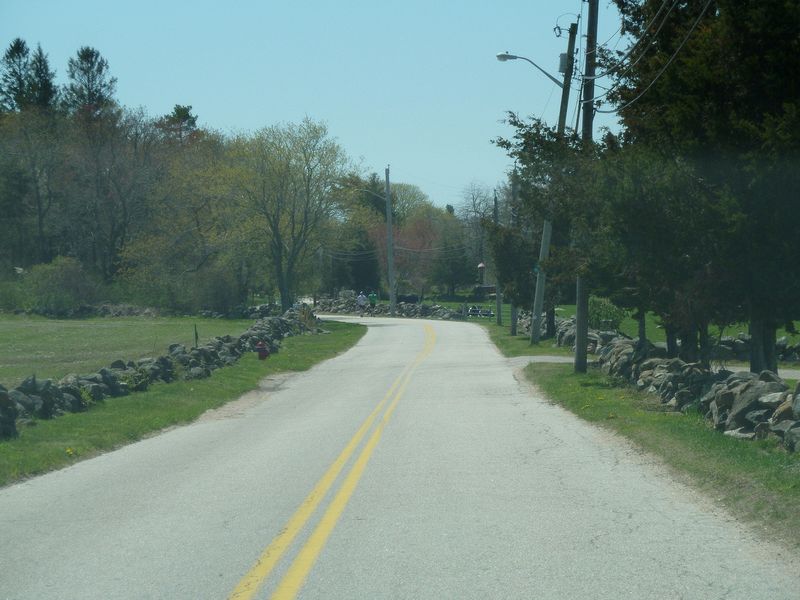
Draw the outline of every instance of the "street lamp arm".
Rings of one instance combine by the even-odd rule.
[[[563,89],[563,83],[549,73],[530,59],[526,57],[517,55],[514,55],[507,53],[500,53],[496,55],[497,60],[503,62],[509,60],[513,60],[520,59],[526,61],[536,68],[557,85],[558,87]]]

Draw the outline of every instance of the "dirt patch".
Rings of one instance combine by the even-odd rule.
[[[196,422],[201,422],[213,421],[230,418],[237,418],[243,416],[247,410],[269,399],[271,393],[281,390],[288,379],[295,375],[294,373],[282,373],[269,376],[260,381],[258,388],[246,393],[239,398],[217,408],[208,410],[199,417]]]

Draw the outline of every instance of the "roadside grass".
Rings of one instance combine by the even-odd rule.
[[[307,370],[317,363],[341,353],[353,346],[367,330],[361,325],[325,321],[323,326],[331,334],[298,336],[285,339],[280,350],[265,361],[259,361],[254,353],[248,353],[235,365],[217,370],[207,379],[153,385],[147,391],[118,398],[109,398],[84,413],[68,414],[52,420],[38,420],[35,426],[22,428],[19,438],[0,442],[0,486],[65,466],[140,439],[171,426],[191,422],[207,410],[216,408],[256,388],[262,378],[276,373]]]
[[[788,453],[773,440],[742,442],[720,434],[709,427],[700,415],[686,415],[662,410],[658,399],[627,386],[620,387],[614,380],[594,370],[584,375],[575,374],[570,365],[532,364],[524,370],[526,375],[553,402],[564,407],[584,419],[621,434],[643,449],[656,456],[713,500],[756,528],[795,549],[800,549],[800,521],[795,513],[800,501],[800,453]]]
[[[156,356],[164,353],[170,343],[182,343],[188,347],[194,345],[194,331],[196,326],[201,343],[215,336],[240,334],[252,324],[252,320],[230,320],[189,317],[123,317],[62,320],[35,316],[0,314],[0,383],[9,388],[17,385],[33,373],[39,378],[59,379],[69,373],[90,373],[117,360],[133,360],[146,356]]]
[[[570,347],[558,346],[554,345],[553,340],[541,340],[538,345],[531,345],[529,336],[525,334],[510,336],[510,327],[506,324],[499,326],[494,322],[479,321],[479,324],[486,328],[492,341],[504,356],[508,357],[525,356],[569,356],[573,354]]]

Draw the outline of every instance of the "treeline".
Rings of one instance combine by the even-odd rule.
[[[555,222],[553,255],[542,266],[550,276],[549,305],[581,275],[593,293],[611,298],[618,305],[631,309],[640,320],[640,339],[646,339],[645,312],[655,312],[666,332],[670,354],[708,363],[710,345],[709,326],[748,322],[752,341],[751,370],[776,369],[775,340],[777,328],[794,332],[794,321],[800,319],[800,102],[800,2],[727,0],[671,4],[650,0],[614,0],[622,16],[622,31],[632,41],[627,51],[613,52],[600,48],[600,71],[611,75],[614,84],[602,97],[613,104],[624,128],[619,136],[608,134],[598,143],[582,144],[574,131],[562,137],[542,121],[508,117],[516,132],[512,138],[496,140],[520,166],[513,176],[520,190],[516,206],[521,223],[495,233],[495,250],[514,260],[514,239],[525,239],[525,229],[549,216]],[[508,292],[514,295],[516,283],[507,277]]]
[[[176,105],[170,114],[154,118],[120,105],[115,96],[117,82],[103,56],[94,48],[82,46],[67,64],[67,83],[59,87],[47,56],[39,45],[33,51],[24,40],[14,39],[4,51],[0,71],[0,308],[34,308],[65,314],[78,305],[98,300],[127,301],[185,311],[203,308],[228,312],[259,294],[290,307],[298,294],[331,293],[342,288],[386,290],[386,221],[383,178],[359,173],[324,125],[307,118],[301,123],[270,126],[249,134],[229,135],[200,127],[191,105]],[[415,185],[397,184],[392,186],[397,282],[401,292],[423,295],[434,289],[453,294],[458,286],[476,284],[478,263],[487,261],[482,219],[490,208],[488,191],[480,188],[462,209],[438,209]]]

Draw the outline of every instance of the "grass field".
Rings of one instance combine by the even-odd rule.
[[[169,343],[181,343],[189,347],[194,345],[194,331],[197,326],[200,343],[214,336],[240,334],[252,324],[253,320],[228,320],[187,317],[155,318],[140,317],[75,319],[69,320],[48,319],[43,317],[1,314],[0,322],[0,383],[9,388],[19,384],[25,377],[35,373],[39,379],[58,379],[69,373],[88,374],[118,359],[127,360],[164,354]]]
[[[0,442],[0,486],[67,465],[142,438],[169,426],[190,422],[207,410],[218,407],[257,387],[260,380],[271,374],[290,371],[302,371],[351,347],[367,331],[364,326],[326,321],[325,328],[330,331],[330,335],[309,335],[285,339],[281,350],[266,361],[258,361],[254,353],[247,353],[236,365],[215,371],[212,378],[153,385],[147,391],[118,398],[109,398],[84,413],[70,414],[51,420],[36,422],[36,426],[23,428],[18,438]]]
[[[800,521],[795,513],[800,500],[800,453],[789,454],[773,440],[744,443],[719,434],[708,427],[702,416],[663,411],[657,398],[636,391],[630,387],[621,387],[599,372],[590,370],[587,375],[575,375],[569,365],[531,364],[525,374],[555,403],[561,405],[586,420],[619,433],[662,460],[698,488],[745,520],[796,548],[800,548]]]

